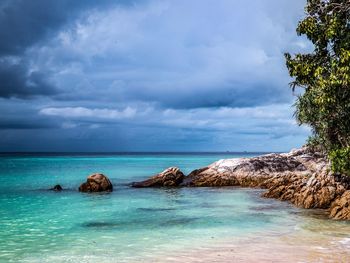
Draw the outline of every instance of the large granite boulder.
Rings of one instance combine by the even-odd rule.
[[[184,174],[181,172],[179,168],[175,167],[170,167],[162,172],[144,181],[138,182],[133,182],[131,186],[134,187],[138,188],[147,187],[173,187],[178,186],[182,183],[184,178]]]
[[[299,154],[294,152],[287,154],[270,154],[252,158],[244,158],[226,159],[220,160],[206,167],[192,171],[185,179],[182,185],[185,186],[231,186],[258,187],[268,179],[270,179],[277,174],[288,172],[294,172],[300,174],[305,173],[308,169],[306,166],[304,161],[300,157],[301,153]]]
[[[103,191],[112,192],[113,190],[113,186],[108,177],[102,174],[98,173],[90,175],[89,175],[86,182],[80,185],[79,190],[81,192],[105,192]]]

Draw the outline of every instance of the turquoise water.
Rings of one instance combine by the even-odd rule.
[[[184,155],[162,154],[150,155],[30,156],[0,156],[0,262],[122,262],[155,261],[180,251],[208,247],[224,240],[237,240],[249,236],[262,236],[268,233],[273,234],[290,233],[300,228],[315,234],[320,231],[315,222],[328,231],[322,235],[339,237],[345,240],[350,236],[348,223],[331,222],[321,217],[316,217],[283,202],[260,198],[262,191],[257,189],[223,188],[136,189],[127,186],[130,182],[144,179],[170,166],[179,166],[185,173],[223,158],[240,157],[244,154],[188,154]],[[102,194],[84,194],[77,191],[78,186],[84,181],[88,174],[99,172],[108,175],[114,185],[115,192]],[[66,190],[62,192],[54,192],[46,190],[58,183]],[[336,231],[341,226],[342,232]]]

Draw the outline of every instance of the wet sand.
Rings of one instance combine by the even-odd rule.
[[[315,235],[306,232],[302,233],[298,230],[296,233],[284,235],[278,235],[262,237],[234,238],[225,242],[221,241],[215,246],[211,247],[203,247],[199,249],[189,250],[183,252],[179,252],[161,259],[150,259],[150,262],[345,262],[350,262],[350,238],[325,236]]]

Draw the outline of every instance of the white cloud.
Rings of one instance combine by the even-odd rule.
[[[295,133],[304,133],[306,132],[298,127],[294,120],[292,107],[288,104],[272,104],[274,105],[265,106],[238,108],[230,108],[226,107],[216,108],[206,108],[186,110],[182,110],[168,109],[163,111],[160,119],[156,120],[167,126],[181,128],[204,129],[237,132],[249,131],[256,132],[258,131],[266,133],[280,133],[284,132],[289,133],[292,131]]]
[[[134,117],[136,113],[136,110],[130,107],[128,107],[122,110],[104,109],[91,109],[83,107],[65,107],[59,108],[52,107],[48,108],[44,108],[39,111],[39,114],[53,116],[58,116],[66,118],[83,118],[106,119],[115,119],[117,120],[122,119],[126,119]]]

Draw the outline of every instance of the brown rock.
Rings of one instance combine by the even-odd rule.
[[[97,174],[93,174],[87,177],[87,181],[84,183],[80,185],[79,190],[81,192],[105,192],[103,191],[112,192],[113,190],[113,186],[108,177],[102,174],[96,173]]]
[[[288,200],[293,202],[301,188],[303,182],[307,176],[303,173],[299,174],[297,173],[285,172],[286,173],[279,174],[265,181],[261,186],[268,189],[263,195],[265,197],[272,198],[276,198],[282,200]]]
[[[175,167],[170,167],[162,172],[144,181],[138,182],[134,182],[132,183],[132,187],[140,188],[145,187],[173,187],[178,186],[182,183],[184,178],[184,174],[181,172],[179,168]]]
[[[304,148],[284,154],[272,154],[251,158],[229,159],[218,161],[206,167],[195,170],[186,177],[183,184],[185,186],[228,186],[259,187],[268,189],[262,196],[266,197],[289,201],[298,206],[304,208],[316,208],[327,209],[331,207],[331,216],[337,219],[350,219],[350,212],[348,207],[350,194],[343,194],[346,189],[350,189],[350,178],[342,176],[337,176],[331,173],[329,167],[329,163],[323,155],[318,153],[314,153],[307,148]]]
[[[303,162],[304,160],[294,152],[292,154],[270,154],[258,157],[220,160],[206,167],[195,170],[188,175],[185,180],[183,185],[188,186],[232,186],[255,187],[261,187],[266,188],[265,181],[272,178],[277,174],[281,174],[287,172],[304,173],[307,169]]]
[[[333,219],[350,220],[350,190],[347,190],[339,197],[332,203],[330,210],[330,217],[335,218]]]
[[[268,189],[262,196],[288,201],[302,208],[313,208],[330,209],[330,216],[336,219],[350,219],[350,178],[342,175],[335,175],[330,172],[329,163],[325,157],[320,153],[313,152],[308,148],[304,147],[303,149],[293,150],[289,153],[279,154],[270,154],[262,156],[250,158],[241,158],[220,160],[208,166],[192,171],[186,178],[179,169],[174,167],[170,168],[159,174],[154,176],[147,180],[142,182],[133,183],[133,187],[188,186],[197,187],[241,186],[244,187],[258,187]]]
[[[296,205],[306,208],[321,208],[325,209],[330,207],[331,203],[340,195],[344,192],[340,189],[344,189],[340,182],[336,181],[334,176],[326,169],[321,169],[313,174],[301,188],[299,191],[298,195],[294,201]]]

